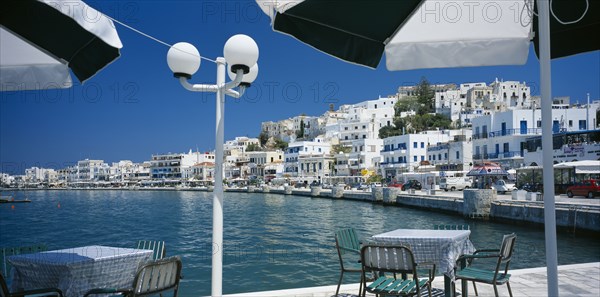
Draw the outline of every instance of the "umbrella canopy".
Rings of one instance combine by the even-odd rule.
[[[8,91],[53,88],[64,88],[72,86],[69,67],[80,81],[84,82],[118,57],[122,44],[112,21],[80,0],[11,0],[5,2],[0,13],[0,36],[1,40],[0,65],[0,75],[1,91]]]
[[[460,1],[408,0],[403,1],[333,0],[305,0],[283,1],[256,0],[265,13],[271,17],[274,30],[290,35],[319,50],[346,61],[374,68],[378,65],[385,51],[387,70],[499,65],[520,65],[526,62],[532,36],[537,50],[538,38],[532,29],[537,29],[537,15],[530,12],[534,10],[530,1]],[[588,8],[585,1],[573,6],[573,1],[555,1],[554,10],[556,17],[551,25],[553,58],[600,49],[600,39],[590,37],[600,30],[600,1],[587,0]],[[557,19],[571,21],[583,16],[576,24],[561,24]],[[530,14],[535,16],[533,22]]]

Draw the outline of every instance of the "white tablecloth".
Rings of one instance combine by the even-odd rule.
[[[416,262],[431,262],[435,263],[439,271],[449,276],[453,276],[453,270],[456,261],[461,254],[469,254],[475,251],[473,244],[469,239],[470,230],[430,230],[408,229],[398,229],[396,230],[380,234],[371,237],[371,241],[378,243],[395,244],[408,244],[413,252]]]
[[[81,296],[93,288],[118,288],[131,287],[138,265],[151,259],[152,251],[148,250],[121,248],[102,246],[87,246],[83,247],[12,256],[8,258],[13,267],[11,271],[12,279],[11,291],[52,287],[61,289],[65,295],[70,297]]]

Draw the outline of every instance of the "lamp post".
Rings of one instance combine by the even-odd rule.
[[[174,75],[185,89],[195,92],[216,92],[216,116],[215,151],[215,184],[213,194],[213,235],[211,297],[222,296],[222,269],[223,247],[223,170],[224,154],[223,150],[224,136],[224,110],[225,94],[238,99],[242,96],[246,88],[256,79],[258,72],[257,62],[259,54],[258,46],[253,39],[245,35],[238,34],[229,38],[224,47],[224,57],[219,57],[215,60],[217,67],[216,84],[192,84],[187,81],[200,67],[201,57],[197,49],[192,44],[181,42],[174,45],[169,49],[167,56],[167,62]],[[227,83],[225,76],[226,71],[232,81]],[[227,64],[231,65],[229,69],[225,69]],[[239,92],[233,89],[239,86]]]

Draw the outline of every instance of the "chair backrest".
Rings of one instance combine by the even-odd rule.
[[[467,224],[441,224],[437,225],[434,225],[434,230],[470,230],[470,226]]]
[[[10,274],[11,266],[7,258],[10,256],[22,254],[28,254],[46,251],[47,249],[46,245],[42,244],[37,245],[18,247],[14,247],[2,248],[0,251],[1,261],[0,265],[2,265],[0,273],[1,273],[8,278]]]
[[[132,297],[147,296],[155,295],[166,291],[173,290],[173,296],[177,296],[179,283],[181,276],[182,264],[181,259],[177,256],[175,256],[149,262],[141,266],[137,272],[133,284],[133,293]]]
[[[515,244],[516,238],[517,237],[515,233],[511,233],[503,236],[501,247],[499,251],[499,255],[496,268],[496,274],[498,273],[502,264],[505,264],[504,271],[505,275],[508,271],[513,252]]]
[[[137,245],[137,249],[146,249],[153,250],[153,260],[158,260],[164,258],[166,255],[166,251],[165,242],[163,241],[152,241],[140,240]]]
[[[417,279],[416,265],[412,251],[407,245],[387,245],[367,244],[361,250],[361,261],[364,272],[382,272],[405,273],[413,274],[413,278]]]
[[[513,252],[515,243],[517,237],[515,233],[511,233],[503,236],[502,244],[500,250],[500,255],[502,259],[502,261],[510,261],[512,257]]]
[[[344,229],[336,230],[335,235],[336,245],[338,252],[342,255],[347,252],[351,252],[360,253],[360,242],[356,233],[355,229],[351,228]]]

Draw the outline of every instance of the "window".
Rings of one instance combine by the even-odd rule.
[[[421,142],[421,148],[424,148],[425,147],[424,142]]]
[[[444,159],[448,159],[448,153],[444,153]]]
[[[425,160],[425,156],[423,155],[421,155],[421,159],[420,157],[421,161],[423,161]]]
[[[509,152],[509,143],[503,143],[503,152]]]
[[[431,159],[431,157],[433,157],[433,161],[437,160],[436,159],[436,157],[434,154],[433,156],[430,156],[430,161]]]
[[[365,129],[366,127],[366,125],[362,125],[362,128]]]
[[[377,105],[376,103],[374,106],[374,107],[376,110],[378,106]]]
[[[413,161],[416,162],[417,162],[417,158],[419,158],[415,155],[414,157],[413,155]]]
[[[348,129],[348,127],[344,127],[344,130],[347,131]]]
[[[413,148],[417,148],[418,147],[418,143],[417,142],[413,142]]]
[[[456,151],[456,159],[460,159],[460,152],[458,151]]]
[[[322,150],[319,146],[318,151],[319,152],[323,151]]]
[[[438,160],[442,160],[441,154],[438,154]]]
[[[579,120],[579,130],[587,130],[587,127],[586,120]]]
[[[573,127],[573,121],[571,120],[568,121],[568,126],[571,127]]]

